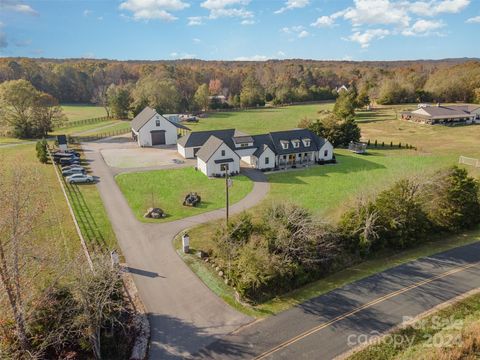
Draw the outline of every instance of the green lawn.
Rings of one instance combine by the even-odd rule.
[[[80,134],[84,132],[89,132],[84,135],[90,135],[94,133],[101,132],[105,132],[111,128],[109,127],[122,126],[128,125],[125,121],[117,120],[105,120],[107,121],[96,122],[98,123],[87,124],[71,127],[62,128],[56,129],[51,133],[52,135],[61,134],[65,134],[69,135]]]
[[[313,120],[318,118],[318,111],[333,108],[333,103],[323,103],[325,104],[303,105],[289,106],[276,108],[253,110],[209,113],[207,118],[201,118],[198,124],[185,124],[193,131],[199,131],[217,129],[235,128],[249,134],[258,134],[291,129],[297,127],[300,120],[306,117]]]
[[[89,104],[62,104],[61,106],[65,115],[68,117],[68,121],[72,121],[88,119],[100,117],[103,117],[107,115],[105,109],[102,107]]]
[[[459,159],[454,156],[438,155],[419,155],[413,150],[371,150],[368,155],[357,155],[345,150],[336,150],[337,164],[317,166],[302,170],[280,171],[269,174],[268,179],[272,187],[266,201],[290,201],[309,209],[315,214],[330,217],[347,208],[360,195],[368,195],[383,189],[399,178],[406,176],[414,176],[423,175],[442,167],[455,164]]]
[[[137,218],[141,221],[173,221],[205,212],[225,207],[225,196],[224,192],[225,180],[221,179],[210,179],[199,171],[195,171],[191,166],[187,168],[121,174],[116,177],[116,181]],[[233,180],[233,186],[230,190],[230,204],[237,202],[248,194],[253,189],[253,184],[246,176],[235,176]],[[166,212],[167,217],[162,220],[144,219],[143,215],[148,207],[159,207]],[[189,207],[183,206],[184,197],[190,192],[197,192],[202,198],[201,206],[196,207]]]

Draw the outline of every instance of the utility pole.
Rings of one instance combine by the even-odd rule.
[[[229,182],[228,165],[225,165],[225,182],[226,200],[226,225],[228,229],[229,213]]]

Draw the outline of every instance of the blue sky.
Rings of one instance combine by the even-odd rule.
[[[436,59],[454,57],[480,57],[478,42],[480,31],[480,0],[212,0],[0,0],[0,56],[15,56],[69,58],[75,57],[121,59],[143,59],[147,60],[164,59],[195,58],[210,60],[254,60],[294,58],[336,60],[344,59],[357,60]]]

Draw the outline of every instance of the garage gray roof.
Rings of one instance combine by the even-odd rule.
[[[236,129],[225,129],[223,130],[212,130],[206,131],[192,132],[183,137],[178,140],[178,144],[186,148],[195,147],[202,147],[212,135],[226,142],[229,147],[233,148],[233,143],[232,139],[236,134]]]
[[[147,106],[132,120],[131,125],[132,129],[133,129],[138,132],[149,120],[157,114],[157,112],[153,109]]]
[[[138,132],[146,123],[151,120],[154,116],[159,115],[156,111],[156,110],[151,108],[147,106],[132,120],[131,125],[132,129],[133,129]],[[161,118],[175,126],[175,127],[186,130],[190,130],[189,128],[185,126],[174,121],[172,121],[168,119],[163,116],[161,116]]]

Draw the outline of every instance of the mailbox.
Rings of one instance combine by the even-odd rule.
[[[189,235],[186,233],[182,235],[182,239],[183,251],[185,253],[189,253]]]

